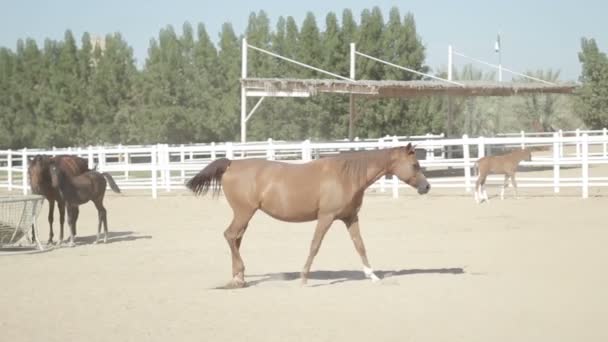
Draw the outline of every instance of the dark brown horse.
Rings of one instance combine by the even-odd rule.
[[[232,254],[232,274],[233,278],[228,287],[245,287],[244,272],[245,267],[239,252],[243,236],[252,217],[258,209],[279,220],[293,222],[317,221],[308,257],[301,274],[302,281],[305,285],[314,258],[319,250],[322,241],[333,221],[339,220],[345,223],[356,249],[362,260],[365,275],[374,281],[378,280],[369,263],[360,233],[358,214],[361,207],[365,189],[381,177],[388,174],[396,175],[400,179],[418,190],[419,195],[429,192],[430,186],[422,172],[413,147],[409,143],[408,146],[381,150],[347,153],[302,164],[293,164],[257,159],[229,160],[224,158],[213,161],[186,184],[197,195],[207,193],[211,188],[216,196],[222,186],[226,198],[233,211],[233,220],[224,233]]]
[[[511,177],[515,195],[517,199],[517,185],[515,176],[519,163],[524,160],[529,161],[531,160],[531,149],[518,149],[502,155],[488,156],[481,158],[475,163],[479,173],[475,189],[475,200],[479,203],[488,200],[487,192],[485,190],[485,183],[486,179],[489,174],[504,174],[505,176],[503,186],[501,190],[501,199],[504,199],[505,188],[508,187],[508,181]]]
[[[55,163],[51,163],[50,168],[51,181],[52,185],[59,193],[67,205],[68,217],[68,223],[71,229],[70,232],[76,231],[76,225],[79,213],[79,205],[92,201],[98,212],[98,229],[96,243],[99,241],[102,223],[104,227],[104,242],[107,242],[107,212],[103,204],[103,200],[108,182],[113,192],[120,193],[120,190],[110,174],[93,171],[89,171],[77,176],[71,176],[59,168]],[[69,246],[74,246],[74,234],[71,234]]]
[[[30,185],[32,192],[43,196],[48,200],[49,204],[48,223],[49,221],[49,238],[48,243],[52,243],[54,235],[53,228],[55,202],[57,202],[60,218],[60,232],[59,241],[63,240],[64,233],[65,204],[58,192],[51,184],[51,177],[49,167],[52,162],[61,170],[68,175],[75,176],[87,171],[89,171],[87,160],[74,155],[61,155],[53,157],[44,155],[36,155],[29,161],[28,170]],[[75,229],[71,234],[76,235]]]

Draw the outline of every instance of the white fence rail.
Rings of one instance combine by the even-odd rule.
[[[74,154],[88,159],[90,168],[97,164],[99,170],[112,173],[121,188],[127,190],[133,189],[148,190],[155,199],[160,191],[172,191],[184,189],[184,182],[216,158],[224,157],[235,159],[256,157],[298,163],[329,156],[343,151],[379,149],[406,145],[410,140],[398,137],[386,137],[381,139],[350,142],[279,142],[271,141],[241,144],[233,143],[185,145],[171,146],[162,144],[146,146],[109,146],[44,150],[0,150],[0,188],[28,193],[27,159],[37,154],[55,155],[60,154]],[[519,187],[542,188],[551,188],[557,193],[563,187],[579,187],[583,198],[588,197],[589,188],[608,186],[608,175],[591,177],[589,168],[595,165],[608,164],[608,137],[604,131],[587,132],[570,136],[556,132],[549,136],[484,137],[470,138],[465,135],[459,139],[443,139],[437,136],[420,136],[415,142],[421,166],[426,169],[427,177],[433,188],[460,188],[468,192],[474,187],[475,177],[471,172],[475,161],[484,155],[495,154],[508,149],[531,146],[544,146],[543,150],[534,153],[532,161],[521,163],[528,167],[544,167],[553,171],[551,177],[528,177],[524,174],[518,175]],[[371,187],[385,193],[389,189],[394,197],[399,197],[399,189],[407,186],[394,179],[383,178]],[[567,168],[580,168],[580,177],[562,177],[560,170]],[[448,170],[462,174],[454,176],[433,176],[432,174]],[[492,176],[489,181],[502,182],[502,176]],[[444,153],[450,147],[452,154]]]

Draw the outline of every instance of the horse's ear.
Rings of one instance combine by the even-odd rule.
[[[412,146],[411,141],[406,147],[405,145],[405,150],[408,155],[415,154],[415,146]]]

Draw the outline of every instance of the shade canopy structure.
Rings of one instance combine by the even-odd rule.
[[[321,69],[248,44],[246,39],[242,40],[241,90],[241,142],[246,142],[246,129],[247,123],[266,97],[308,97],[320,94],[342,94],[350,96],[349,123],[349,139],[353,138],[355,116],[355,98],[412,98],[424,96],[460,96],[507,96],[531,94],[572,94],[577,86],[572,83],[558,84],[513,71],[500,65],[495,65],[470,57],[474,61],[499,70],[499,82],[489,81],[470,81],[454,80],[452,74],[453,55],[470,58],[448,47],[448,77],[444,78],[394,64],[356,50],[354,42],[350,44],[350,69],[348,77]],[[248,77],[247,62],[249,49],[277,58],[314,71],[331,79],[268,78]],[[371,60],[418,75],[419,80],[404,81],[400,80],[356,80],[355,60],[357,56]],[[503,70],[519,77],[522,81],[502,82]],[[256,97],[260,99],[248,113],[247,97]],[[448,136],[451,124],[451,106],[448,101],[447,123],[448,121]]]

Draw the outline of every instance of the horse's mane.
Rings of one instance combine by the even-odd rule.
[[[375,162],[388,163],[390,160],[390,153],[391,149],[384,149],[380,150],[352,151],[344,152],[329,158],[334,162],[338,164],[340,172],[345,176],[361,180],[366,178],[367,174],[367,170],[370,162]]]

